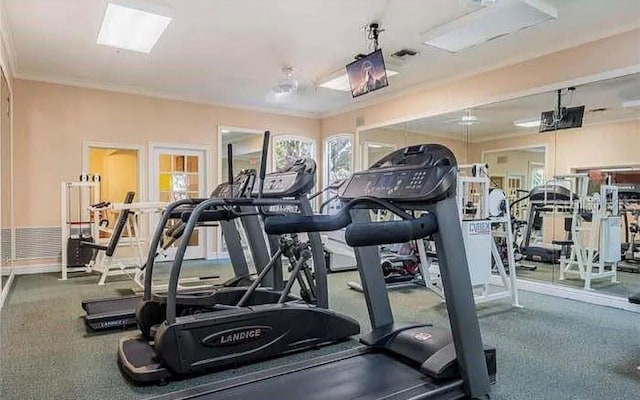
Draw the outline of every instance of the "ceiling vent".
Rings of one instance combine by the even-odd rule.
[[[596,108],[588,110],[589,113],[599,113],[603,112],[608,111],[608,108],[602,107],[598,108]]]
[[[417,55],[418,53],[417,51],[409,49],[403,48],[391,54],[391,57],[398,59],[403,61],[411,58]]]
[[[553,19],[558,17],[557,9],[541,0],[497,0],[492,4],[481,8],[462,17],[438,27],[421,35],[420,39],[424,44],[454,53],[477,45]]]

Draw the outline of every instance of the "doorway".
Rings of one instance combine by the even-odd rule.
[[[209,165],[209,153],[206,146],[186,146],[166,144],[152,144],[150,150],[150,200],[168,203],[178,200],[190,198],[203,198],[208,196],[207,188]],[[210,258],[207,238],[210,237],[210,228],[197,228],[189,240],[189,245],[185,254],[185,259],[199,259]],[[170,248],[165,253],[167,260],[173,260],[177,246],[175,245]],[[159,215],[154,215],[150,226],[155,227],[159,221]]]

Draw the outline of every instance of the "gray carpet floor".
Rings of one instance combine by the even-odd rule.
[[[239,368],[170,383],[166,386],[134,387],[122,377],[116,365],[116,347],[122,332],[87,335],[81,318],[82,312],[81,299],[109,296],[125,293],[131,288],[131,281],[113,282],[98,288],[95,276],[78,277],[65,282],[58,281],[56,274],[17,276],[0,318],[0,399],[139,399],[304,359],[357,346],[357,341],[352,341]],[[521,296],[522,309],[512,309],[507,300],[480,305],[479,312],[484,341],[498,348],[498,381],[493,388],[492,400],[525,399],[531,400],[594,399],[620,400],[640,398],[640,375],[635,369],[640,363],[640,314],[523,292]],[[446,325],[446,308],[435,295],[417,287],[390,290],[390,298],[398,322],[428,321]],[[330,275],[331,301],[334,308],[359,319],[365,332],[368,328],[367,312],[362,295],[346,289],[346,281],[358,279],[355,272]],[[230,268],[219,265],[208,270],[229,277]],[[186,274],[197,272],[197,268],[185,268]]]

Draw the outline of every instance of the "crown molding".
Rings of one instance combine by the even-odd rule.
[[[303,112],[276,108],[242,105],[243,104],[224,103],[209,101],[193,96],[186,96],[178,94],[147,89],[135,86],[122,85],[111,83],[83,80],[54,75],[44,74],[28,71],[20,71],[15,73],[14,77],[18,79],[70,86],[81,88],[99,90],[143,96],[153,98],[177,101],[195,104],[257,112],[285,116],[302,118],[319,120],[319,113]]]

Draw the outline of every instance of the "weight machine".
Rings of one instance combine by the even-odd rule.
[[[610,278],[612,283],[617,283],[617,264],[621,259],[621,236],[622,218],[620,214],[618,187],[610,185],[602,185],[600,193],[595,193],[585,198],[573,209],[571,225],[572,247],[568,259],[563,252],[560,261],[560,280],[564,280],[568,275],[577,276],[584,281],[584,289],[591,290],[591,280]]]
[[[469,269],[476,304],[510,297],[514,307],[521,307],[519,302],[514,251],[512,244],[514,242],[510,211],[506,194],[500,189],[490,189],[491,183],[485,164],[458,165],[459,172],[456,201],[461,221],[464,245],[468,259]],[[421,250],[420,255],[426,266],[423,276],[426,287],[445,299],[446,295],[443,290],[439,275],[434,269],[433,261],[437,254]],[[499,237],[507,241],[505,260],[499,250],[496,241]],[[493,272],[497,272],[501,280],[501,285],[493,285]],[[500,286],[500,291],[490,288]],[[467,175],[461,175],[464,170]]]
[[[66,182],[61,182],[61,280],[67,280],[69,273],[80,272],[87,272],[87,265],[93,257],[93,250],[79,246],[81,242],[93,242],[98,235],[97,226],[93,220],[93,215],[88,208],[92,205],[100,202],[100,176],[83,173],[78,181]]]

